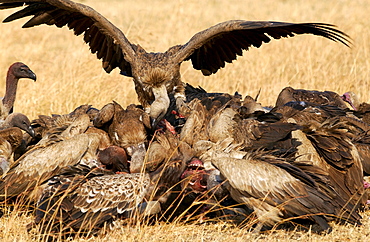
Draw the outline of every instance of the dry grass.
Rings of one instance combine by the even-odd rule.
[[[273,105],[278,94],[282,88],[289,85],[295,88],[330,90],[341,93],[351,90],[361,95],[361,101],[368,101],[369,97],[367,90],[369,83],[369,48],[370,32],[368,18],[370,7],[367,0],[314,0],[310,1],[298,0],[244,0],[206,0],[202,1],[188,0],[173,1],[167,0],[128,0],[124,1],[112,0],[86,0],[82,2],[95,8],[120,28],[133,43],[138,43],[149,51],[164,51],[172,45],[185,43],[195,33],[219,22],[231,19],[288,21],[297,22],[321,22],[332,23],[351,36],[354,44],[352,48],[314,36],[300,36],[289,39],[274,41],[257,49],[252,49],[211,77],[204,77],[187,62],[182,65],[183,81],[196,85],[200,85],[210,92],[233,92],[237,90],[244,95],[248,94],[254,96],[261,89],[260,100],[263,105]],[[0,66],[1,75],[5,77],[8,66],[15,61],[23,61],[39,76],[36,83],[26,80],[21,80],[15,110],[34,118],[39,114],[66,113],[83,104],[88,103],[98,108],[115,99],[124,106],[137,102],[132,80],[122,76],[115,70],[109,75],[102,70],[100,62],[92,55],[80,37],[76,37],[65,28],[61,29],[44,26],[27,29],[19,28],[25,21],[17,21],[6,24],[0,24],[1,39]],[[369,214],[364,215],[364,226],[360,228],[335,226],[331,235],[321,236],[308,233],[280,232],[254,237],[246,230],[231,227],[225,223],[193,225],[172,224],[157,226],[136,226],[132,228],[125,228],[94,239],[100,241],[139,241],[143,240],[160,241],[232,241],[261,240],[278,241],[282,240],[325,241],[364,241],[369,232]],[[26,232],[25,226],[33,217],[15,212],[0,219],[0,241],[26,241],[34,238]],[[10,14],[12,11],[0,11],[0,19]],[[4,93],[5,81],[0,87],[0,93]]]

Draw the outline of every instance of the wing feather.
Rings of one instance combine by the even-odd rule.
[[[33,17],[22,26],[25,28],[33,27],[41,24],[54,25],[58,27],[68,26],[68,28],[74,30],[74,34],[77,35],[84,33],[84,41],[90,46],[91,52],[97,54],[98,60],[105,56],[109,56],[113,53],[107,53],[107,45],[115,47],[114,57],[109,59],[109,64],[107,64],[107,59],[103,60],[103,67],[108,73],[118,66],[121,70],[131,76],[131,60],[133,60],[135,53],[130,43],[122,32],[104,17],[93,9],[85,5],[66,0],[26,0],[22,1],[10,0],[0,0],[0,9],[9,9],[24,6],[24,8],[12,14],[3,20],[3,22],[9,22],[26,17],[31,16]]]
[[[44,182],[54,175],[58,173],[59,170],[66,166],[78,163],[89,147],[89,136],[86,134],[80,134],[69,139],[58,142],[45,147],[41,147],[30,151],[17,160],[17,162],[9,171],[2,182],[0,182],[0,196],[16,196],[35,186]],[[4,198],[0,198],[1,201]]]
[[[90,231],[93,229],[101,227],[104,223],[109,222],[117,216],[137,208],[139,204],[143,202],[144,197],[148,191],[150,183],[150,179],[148,174],[102,174],[97,170],[84,176],[81,173],[81,176],[74,174],[74,177],[65,177],[61,175],[55,177],[49,181],[49,187],[45,188],[42,196],[37,205],[35,222],[41,225],[41,230],[47,230],[48,225],[54,231],[62,231],[71,228],[76,231]]]
[[[242,50],[248,50],[249,46],[259,47],[264,43],[268,43],[272,39],[279,39],[283,37],[292,37],[301,34],[311,34],[321,36],[337,42],[342,43],[348,47],[350,43],[349,36],[338,30],[333,25],[322,23],[294,23],[263,21],[254,21],[230,20],[213,26],[194,35],[186,44],[181,47],[175,56],[175,60],[179,63],[185,60],[191,60],[194,68],[202,71],[204,75],[208,75],[216,73],[218,69],[222,68],[225,62],[230,62],[236,59],[238,55],[242,55]],[[214,61],[213,55],[220,56],[222,64],[217,59]]]

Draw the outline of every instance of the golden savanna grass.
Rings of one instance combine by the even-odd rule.
[[[313,0],[309,1],[299,0],[244,0],[205,0],[201,1],[189,0],[172,1],[168,0],[124,0],[86,0],[81,2],[93,7],[121,29],[132,43],[138,43],[148,51],[164,51],[171,46],[187,42],[195,33],[220,22],[232,19],[257,20],[269,20],[293,22],[322,22],[336,24],[338,28],[351,36],[353,45],[349,48],[320,37],[309,35],[280,40],[274,40],[258,49],[252,48],[232,64],[228,64],[215,75],[206,78],[198,71],[194,70],[188,62],[182,63],[182,81],[201,86],[211,92],[238,92],[244,95],[254,96],[261,90],[259,101],[264,105],[274,105],[276,97],[283,87],[289,86],[308,89],[329,90],[341,93],[351,90],[360,95],[361,101],[368,101],[369,69],[369,61],[370,21],[368,16],[370,6],[367,0]],[[120,75],[118,69],[107,75],[101,67],[101,62],[92,55],[81,37],[77,37],[66,28],[59,29],[55,27],[41,26],[28,29],[20,29],[25,20],[0,25],[0,73],[3,77],[0,92],[4,94],[6,70],[15,61],[25,62],[37,75],[37,83],[21,79],[14,111],[24,113],[32,119],[41,114],[47,115],[68,113],[81,104],[91,104],[98,109],[113,99],[124,106],[138,102],[131,79]],[[370,232],[369,227],[369,214],[364,212],[364,227],[344,226],[335,226],[331,234],[323,236],[310,233],[278,231],[273,233],[252,236],[246,229],[240,229],[223,222],[212,224],[166,224],[150,226],[142,225],[122,228],[88,240],[93,241],[238,241],[252,240],[284,241],[291,240],[314,241],[365,241]],[[27,215],[16,209],[0,219],[0,241],[28,241],[37,238],[27,233],[25,225],[32,221],[32,215]],[[15,10],[0,11],[0,18],[3,19]]]

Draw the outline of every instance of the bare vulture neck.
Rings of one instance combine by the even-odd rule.
[[[18,84],[19,78],[14,75],[11,70],[11,68],[10,67],[7,74],[6,83],[6,91],[2,101],[3,105],[8,113],[12,110],[16,97],[17,86]]]

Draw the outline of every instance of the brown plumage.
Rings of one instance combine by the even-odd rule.
[[[8,70],[6,80],[6,90],[5,95],[2,100],[2,105],[0,105],[0,119],[5,119],[9,114],[13,112],[13,108],[16,97],[17,88],[18,82],[20,78],[28,78],[33,80],[36,81],[36,76],[28,66],[20,62],[16,62],[11,65]]]
[[[31,125],[31,123],[27,116],[21,113],[12,113],[8,115],[5,120],[0,121],[0,130],[9,129],[7,128],[15,127],[19,128],[25,131],[32,137],[36,134],[35,133]]]
[[[319,231],[329,231],[330,227],[327,222],[338,218],[357,224],[356,223],[360,224],[360,217],[355,211],[347,210],[345,206],[345,201],[338,197],[336,191],[327,184],[327,180],[324,171],[317,167],[310,168],[305,165],[301,166],[287,162],[286,160],[267,155],[253,153],[248,155],[244,159],[239,159],[228,157],[216,157],[208,158],[220,171],[223,176],[227,181],[228,189],[233,199],[253,210],[257,217],[258,223],[255,229],[256,233],[264,226],[270,227],[282,222],[286,219],[303,218],[312,220],[320,226]],[[310,173],[304,170],[314,169]],[[322,189],[327,185],[328,188]]]
[[[98,161],[103,165],[105,165],[105,168],[114,172],[124,172],[128,173],[129,171],[128,163],[127,159],[127,155],[124,149],[120,147],[112,145],[100,151],[99,152],[98,157]]]
[[[348,131],[347,135],[351,140],[357,149],[362,164],[364,175],[370,175],[370,125],[355,116],[347,115],[349,116],[340,117],[339,120],[342,128]]]
[[[31,126],[32,126],[35,132],[35,137],[26,137],[29,144],[34,144],[40,141],[40,139],[47,135],[54,134],[60,134],[70,126],[77,119],[81,116],[85,116],[82,118],[84,125],[75,130],[79,132],[84,132],[88,129],[91,129],[88,133],[100,133],[102,137],[102,143],[100,148],[104,149],[105,148],[110,145],[109,140],[105,140],[107,135],[99,130],[95,130],[92,124],[92,120],[94,119],[98,112],[98,110],[94,108],[90,105],[81,105],[68,114],[53,114],[50,116],[43,115],[39,115],[37,119],[32,120]],[[85,130],[79,130],[83,128]]]
[[[167,130],[164,132],[157,132],[152,141],[149,145],[146,155],[145,160],[145,167],[147,171],[153,171],[157,169],[161,164],[169,160],[172,160],[182,154],[182,159],[186,160],[186,161],[190,160],[193,155],[193,153],[188,144],[180,140],[178,136],[171,133],[171,132]],[[179,149],[180,146],[181,152]]]
[[[99,135],[100,137],[99,149],[102,150],[110,146],[112,146],[112,142],[107,132],[103,130],[93,126],[89,126],[87,130],[84,132],[87,134],[93,133]]]
[[[106,129],[112,141],[112,144],[126,149],[127,153],[131,158],[131,163],[130,168],[131,172],[139,172],[142,166],[142,165],[146,151],[147,133],[147,129],[150,128],[150,119],[148,114],[134,105],[129,105],[125,111],[118,103],[114,102],[106,105],[101,109],[94,121],[94,126]],[[135,164],[141,164],[136,167]]]
[[[355,211],[360,208],[365,204],[366,200],[364,196],[363,179],[363,169],[360,155],[356,147],[351,140],[351,135],[346,127],[346,124],[341,122],[338,118],[329,119],[321,124],[314,121],[307,124],[303,130],[297,130],[292,132],[292,137],[301,144],[297,148],[296,156],[299,161],[304,160],[324,170],[328,175],[331,184],[343,200],[345,200],[349,209]]]
[[[307,103],[308,105],[312,104],[317,105],[327,105],[336,106],[343,109],[347,108],[346,102],[344,101],[343,97],[336,93],[331,91],[320,91],[312,90],[298,89],[294,89],[291,87],[285,87],[280,93],[277,99],[275,106],[280,107],[290,102],[300,102]]]
[[[139,173],[133,174],[115,174],[100,170],[91,170],[82,166],[68,168],[59,175],[49,180],[37,204],[35,223],[40,225],[40,231],[46,231],[52,236],[52,232],[62,232],[62,234],[81,231],[91,233],[95,232],[98,228],[103,226],[107,222],[111,222],[113,218],[133,210],[142,202],[150,184],[150,178],[148,174],[143,174]]]
[[[16,127],[11,127],[13,128],[9,128],[2,130],[0,130],[0,138],[4,139],[10,143],[12,151],[13,152],[22,144],[23,134],[20,128]]]
[[[213,139],[218,130],[221,134],[215,136],[229,136],[229,127],[233,123],[232,119],[237,113],[236,109],[241,106],[241,96],[238,94],[232,95],[225,93],[207,93],[202,89],[197,89],[203,92],[196,92],[192,91],[192,101],[188,103],[188,105],[190,112],[185,115],[186,121],[182,128],[180,135],[180,139],[191,145],[195,143],[199,140],[211,140],[217,143]],[[217,131],[213,131],[209,126],[217,127]],[[180,113],[184,110],[180,109]],[[223,119],[223,122],[218,120]]]
[[[97,150],[100,142],[99,135],[95,134],[87,134],[83,133],[87,128],[90,121],[88,115],[84,115],[79,117],[60,134],[54,133],[49,133],[42,138],[38,143],[24,154],[14,163],[5,177],[0,182],[0,200],[17,196],[21,194],[32,201],[38,198],[38,192],[37,187],[59,172],[64,167],[81,163],[86,165],[95,166],[97,158]]]
[[[354,111],[353,112],[354,115],[362,120],[368,124],[370,124],[370,104],[365,102],[361,102],[360,99],[359,95],[353,92],[347,92],[343,94],[343,100],[344,100],[349,103],[350,103]]]
[[[251,46],[259,47],[264,43],[268,43],[272,39],[279,39],[283,37],[290,37],[300,34],[315,34],[348,45],[348,36],[331,25],[323,23],[290,23],[266,21],[253,21],[233,20],[220,23],[196,34],[185,44],[173,46],[163,53],[148,53],[139,45],[131,44],[121,31],[96,11],[87,6],[67,0],[27,0],[23,1],[9,0],[1,0],[0,10],[24,6],[25,8],[7,17],[3,22],[8,22],[28,16],[34,16],[22,27],[31,27],[42,24],[53,25],[59,27],[68,26],[77,35],[84,34],[84,40],[90,47],[92,53],[96,53],[98,59],[102,59],[103,67],[107,72],[111,72],[116,67],[120,68],[122,74],[133,77],[138,98],[144,107],[150,114],[154,125],[164,116],[168,108],[169,102],[168,93],[174,92],[178,107],[184,105],[185,98],[183,85],[180,78],[180,66],[183,61],[191,60],[194,68],[201,71],[205,75],[216,73],[219,69],[225,66],[225,62],[230,63]]]
[[[197,102],[193,101],[195,105],[182,130],[180,136],[180,138],[192,146],[199,141],[210,141],[214,143],[217,143],[229,138],[233,139],[233,144],[241,147],[245,150],[265,149],[276,149],[278,143],[287,141],[292,130],[299,128],[296,124],[284,122],[276,122],[271,123],[259,121],[254,117],[243,119],[239,112],[243,107],[241,102],[234,102],[236,98],[229,100],[225,105],[214,110],[208,111],[205,106],[198,100]],[[292,146],[290,142],[285,149],[288,149]],[[278,149],[284,149],[281,145]],[[261,112],[256,110],[254,111]]]
[[[161,205],[167,201],[171,189],[180,181],[180,177],[185,168],[187,160],[192,158],[186,155],[188,148],[185,143],[177,144],[171,144],[171,146],[178,145],[167,158],[155,171],[148,173],[114,174],[98,169],[91,170],[80,166],[71,167],[66,169],[59,175],[49,180],[48,185],[44,190],[37,206],[35,223],[40,225],[42,231],[63,232],[84,232],[93,233],[99,228],[117,218],[125,218],[137,215],[146,215],[160,212]],[[149,204],[153,201],[157,203],[152,209]]]

